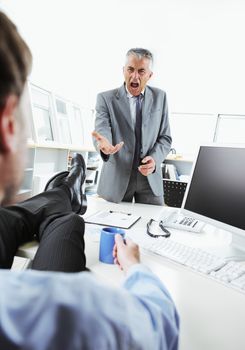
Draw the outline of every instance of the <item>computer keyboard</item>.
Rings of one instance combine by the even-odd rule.
[[[173,228],[193,232],[201,232],[202,228],[204,227],[204,223],[191,217],[186,216],[177,211],[170,210],[166,208],[167,209],[164,209],[159,217],[165,227]]]
[[[226,282],[230,282],[234,281],[240,277],[240,276],[244,275],[245,278],[245,266],[240,264],[240,263],[232,261],[230,261],[221,269],[217,271],[213,271],[211,272],[211,276],[222,281]]]
[[[199,248],[194,248],[172,240],[171,238],[151,238],[147,236],[135,235],[130,235],[131,239],[135,241],[140,247],[155,254],[165,257],[177,263],[179,263],[199,273],[204,274],[209,277],[226,285],[245,293],[245,266],[238,262],[228,261],[224,259]]]

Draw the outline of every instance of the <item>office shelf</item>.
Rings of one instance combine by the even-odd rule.
[[[75,153],[81,153],[88,168],[87,173],[89,182],[84,184],[84,191],[87,187],[96,191],[96,182],[98,178],[99,164],[98,160],[95,162],[97,152],[94,148],[91,134],[94,124],[94,110],[82,107],[75,103],[62,97],[58,96],[53,92],[29,82],[27,93],[25,97],[26,109],[29,116],[28,143],[28,162],[25,169],[23,181],[20,191],[16,197],[16,201],[21,201],[39,193],[43,190],[48,180],[55,174],[61,171],[70,169],[71,160]]]

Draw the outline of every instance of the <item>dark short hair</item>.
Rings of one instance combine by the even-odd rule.
[[[22,93],[29,73],[31,68],[32,60],[32,56],[29,48],[25,42],[21,37],[16,27],[13,23],[4,13],[0,11],[0,107],[4,106],[6,99],[8,95],[13,94],[20,98]]]
[[[143,48],[132,48],[127,52],[126,57],[127,57],[131,55],[135,55],[136,56],[140,59],[142,58],[146,58],[150,60],[152,64],[153,62],[153,57],[152,53],[148,50]]]

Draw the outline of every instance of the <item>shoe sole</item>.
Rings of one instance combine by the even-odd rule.
[[[49,186],[52,181],[54,181],[57,177],[61,177],[61,179],[65,177],[69,174],[69,171],[64,171],[60,172],[56,174],[51,178],[49,180],[46,185],[44,189],[44,191],[47,191]]]
[[[80,158],[82,162],[83,171],[83,175],[81,183],[82,184],[81,187],[80,191],[81,193],[81,205],[79,209],[76,213],[80,215],[86,214],[85,213],[87,209],[87,200],[85,192],[83,195],[82,186],[84,184],[86,177],[86,166],[85,161],[82,155],[79,152]]]
[[[82,186],[86,178],[86,165],[83,157],[80,153],[78,154],[82,157],[80,157],[82,161],[83,173],[83,177],[81,182]]]

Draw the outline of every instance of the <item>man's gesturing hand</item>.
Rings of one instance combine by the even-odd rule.
[[[140,162],[143,163],[143,164],[138,167],[138,169],[142,175],[146,176],[150,174],[154,171],[156,166],[155,161],[151,156],[147,156]]]
[[[137,264],[140,262],[140,256],[139,249],[138,245],[134,243],[131,239],[127,238],[126,241],[126,245],[121,235],[116,233],[115,238],[115,243],[113,251],[114,263],[119,265],[120,269],[127,273],[127,271],[132,265]]]
[[[96,139],[99,150],[103,152],[104,154],[108,155],[117,153],[122,147],[124,143],[125,142],[121,142],[117,144],[114,146],[111,144],[110,143],[107,138],[106,138],[97,132],[93,130],[92,135],[95,139]]]

